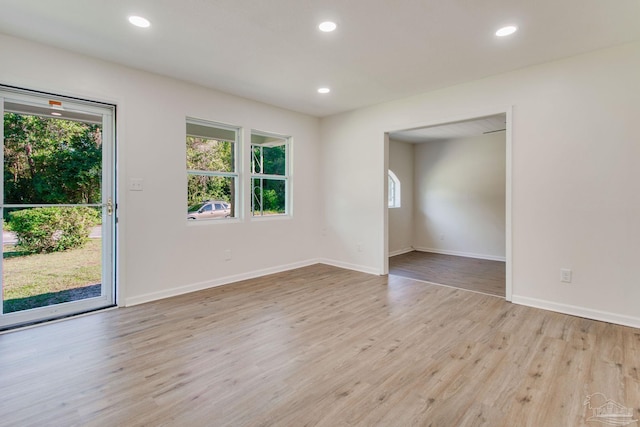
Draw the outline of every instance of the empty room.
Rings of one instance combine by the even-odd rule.
[[[640,138],[637,123],[640,101],[640,4],[637,0],[537,2],[336,1],[171,1],[1,0],[0,5],[0,76],[3,258],[0,279],[0,426],[410,426],[565,426],[640,425],[640,290],[637,264],[640,251]],[[462,263],[443,268],[458,283],[394,273],[393,258],[415,253],[498,263],[500,273],[468,273]],[[413,141],[422,131],[497,118],[499,123],[477,134]],[[491,275],[499,285],[496,293],[473,288]]]
[[[506,172],[506,114],[471,119],[470,120],[390,133],[389,138],[389,203],[388,226],[390,263],[389,274],[450,286],[502,297],[506,296]]]

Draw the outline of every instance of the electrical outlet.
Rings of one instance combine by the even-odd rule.
[[[141,179],[130,179],[129,182],[129,190],[132,191],[143,191],[143,180]]]
[[[232,251],[229,249],[223,251],[224,255],[224,260],[226,261],[230,261],[232,258]]]
[[[572,279],[572,269],[562,268],[560,270],[560,278],[561,282],[570,283],[571,283]]]
[[[444,234],[440,234],[439,239],[441,240],[439,241],[444,241],[445,237],[445,236]]]
[[[362,243],[358,243],[357,246],[357,250],[358,252],[362,252],[363,248],[362,247]]]

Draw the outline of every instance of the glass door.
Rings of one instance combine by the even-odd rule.
[[[0,267],[0,289],[3,293],[0,308],[0,329],[67,316],[115,305],[114,264],[115,203],[114,198],[114,106],[0,86],[0,105],[4,124],[0,132],[2,180],[0,190],[0,213],[2,231],[3,257]]]

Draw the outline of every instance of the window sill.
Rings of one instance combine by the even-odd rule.
[[[276,215],[254,216],[250,216],[250,221],[254,221],[258,222],[265,221],[270,221],[285,220],[292,219],[292,215],[288,214],[280,214]]]
[[[214,224],[233,224],[242,222],[240,218],[226,218],[222,219],[212,219],[190,220],[186,220],[188,226],[200,226]]]

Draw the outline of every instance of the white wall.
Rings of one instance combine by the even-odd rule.
[[[513,105],[513,301],[640,327],[637,257],[640,252],[640,150],[638,126],[640,47],[638,42],[549,63],[331,117],[322,120],[52,48],[0,35],[0,83],[115,103],[118,107],[119,270],[120,302],[135,303],[314,261],[319,254],[326,262],[374,273],[384,273],[386,260],[386,166],[384,133],[503,112]],[[184,116],[195,117],[294,136],[294,218],[284,220],[189,225],[184,218],[186,194]],[[126,192],[126,182],[131,178],[144,178],[144,192]],[[573,268],[573,284],[559,283],[559,268]],[[233,261],[223,261],[223,249],[233,249]],[[147,210],[162,200],[164,208],[149,215]],[[248,204],[248,182],[243,200]]]
[[[389,242],[388,244],[390,256],[411,251],[413,246],[413,241],[414,223],[413,219],[414,203],[414,148],[413,144],[394,140],[389,140],[389,169],[394,172],[401,184],[401,206],[398,208],[390,208],[388,213],[389,233]]]
[[[475,137],[428,142],[415,145],[415,205],[413,245],[417,250],[505,261],[505,202],[506,144],[504,131]],[[391,226],[389,231],[391,240]]]
[[[186,83],[14,38],[0,35],[0,83],[117,104],[118,191],[119,221],[118,253],[119,257],[118,279],[120,304],[132,304],[317,261],[320,215],[318,151],[319,119],[232,96]],[[226,123],[244,127],[244,170],[248,171],[248,143],[251,128],[293,136],[293,218],[253,221],[248,218],[241,221],[209,223],[186,223],[185,120],[187,116]],[[144,179],[144,192],[128,192],[126,184],[130,178]],[[249,208],[249,182],[243,175],[245,216]],[[232,261],[224,261],[224,249],[232,249]]]
[[[637,121],[640,103],[640,43],[636,42],[561,60],[323,119],[321,123],[323,189],[326,200],[324,225],[327,231],[322,242],[322,255],[335,263],[381,274],[385,269],[385,162],[384,132],[412,128],[502,112],[513,106],[512,135],[512,209],[513,301],[556,310],[640,327],[640,291],[637,266],[640,249],[640,134]],[[559,270],[562,266],[573,269],[573,284],[559,283]],[[362,251],[358,251],[357,242],[362,242]]]

